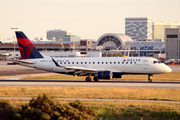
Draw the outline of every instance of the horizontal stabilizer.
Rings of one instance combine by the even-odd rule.
[[[25,60],[14,60],[14,62],[20,63],[31,64],[35,64],[33,62]]]

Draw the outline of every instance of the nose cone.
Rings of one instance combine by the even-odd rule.
[[[164,67],[165,72],[169,73],[167,72],[172,72],[172,69],[168,66],[164,66]]]

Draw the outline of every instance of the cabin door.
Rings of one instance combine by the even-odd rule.
[[[148,60],[144,60],[143,63],[144,70],[145,69],[147,69],[149,65],[148,64]]]

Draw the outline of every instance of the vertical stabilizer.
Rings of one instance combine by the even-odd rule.
[[[17,40],[19,48],[20,53],[21,55],[21,59],[32,59],[39,58],[43,58],[43,57],[32,43],[26,36],[22,31],[18,31],[14,32],[16,33]]]

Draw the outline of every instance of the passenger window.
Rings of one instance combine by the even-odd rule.
[[[105,63],[108,64],[108,62]]]
[[[74,64],[74,62],[71,63]]]
[[[112,64],[112,62],[109,63]]]
[[[157,62],[158,61],[153,61],[153,64],[156,64]]]
[[[78,62],[77,63],[78,65]]]
[[[66,64],[66,62],[63,63]]]
[[[87,64],[87,62],[84,63]]]
[[[88,63],[91,64],[91,62]]]
[[[62,64],[62,62],[59,63]]]
[[[120,62],[117,63],[120,64]]]
[[[116,64],[116,62],[113,63]]]
[[[103,61],[102,64],[104,63]]]
[[[95,62],[92,63],[95,64]]]
[[[124,62],[121,63],[124,64]]]
[[[70,64],[70,62],[67,63]]]
[[[128,62],[125,63],[128,64]]]
[[[98,63],[99,65],[99,62]]]
[[[83,62],[80,63],[83,64]]]
[[[132,64],[132,62],[129,63]]]

